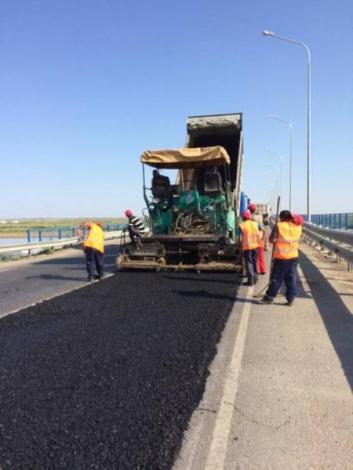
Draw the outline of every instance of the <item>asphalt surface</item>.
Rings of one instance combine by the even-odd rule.
[[[216,352],[216,346],[233,304],[236,288],[235,274],[157,273],[135,273],[125,272],[0,319],[0,404],[0,469],[90,469],[167,469],[171,467],[191,415],[202,397],[210,363]]]
[[[48,256],[38,255],[27,261],[4,263],[0,263],[0,316],[8,312],[23,308],[47,298],[63,293],[86,284],[87,272],[86,274],[84,256],[82,251],[78,248],[62,250],[56,254]],[[106,273],[110,273],[115,271],[115,262],[119,247],[117,242],[111,242],[106,244],[106,251],[104,259]]]

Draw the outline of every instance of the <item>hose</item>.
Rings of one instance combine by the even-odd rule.
[[[177,218],[174,225],[172,232],[174,234],[186,234],[190,233],[197,234],[205,234],[214,232],[214,224],[201,216],[196,214],[188,214],[180,213]]]

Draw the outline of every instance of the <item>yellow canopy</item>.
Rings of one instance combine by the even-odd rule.
[[[157,168],[186,168],[202,166],[218,166],[227,164],[230,165],[230,157],[224,148],[220,146],[213,146],[211,147],[183,148],[177,149],[146,151],[141,155],[141,162]]]

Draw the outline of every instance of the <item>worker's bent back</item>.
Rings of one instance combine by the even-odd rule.
[[[102,229],[97,225],[93,223],[89,231],[88,236],[84,243],[83,242],[84,247],[88,248],[92,248],[102,253],[104,253],[104,233]]]

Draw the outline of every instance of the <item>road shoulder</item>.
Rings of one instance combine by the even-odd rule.
[[[211,469],[209,455],[219,439],[218,449],[227,451],[212,465],[212,469],[267,469],[332,468],[349,469],[353,460],[353,399],[352,391],[353,367],[349,358],[353,357],[352,333],[353,329],[351,310],[347,306],[351,299],[348,295],[340,297],[320,270],[323,261],[317,258],[310,247],[303,246],[299,271],[300,277],[298,297],[293,307],[284,306],[285,298],[280,295],[273,306],[258,305],[244,293],[245,287],[239,290],[239,298],[230,317],[218,348],[218,354],[211,367],[211,372],[203,399],[193,416],[180,453],[175,465],[175,470],[201,468]],[[225,441],[215,434],[222,411],[224,381],[230,376],[231,352],[237,339],[237,334],[244,307],[241,303],[242,299],[252,304],[247,332],[236,394],[228,404],[231,417],[230,432]],[[337,274],[334,269],[332,279]]]

